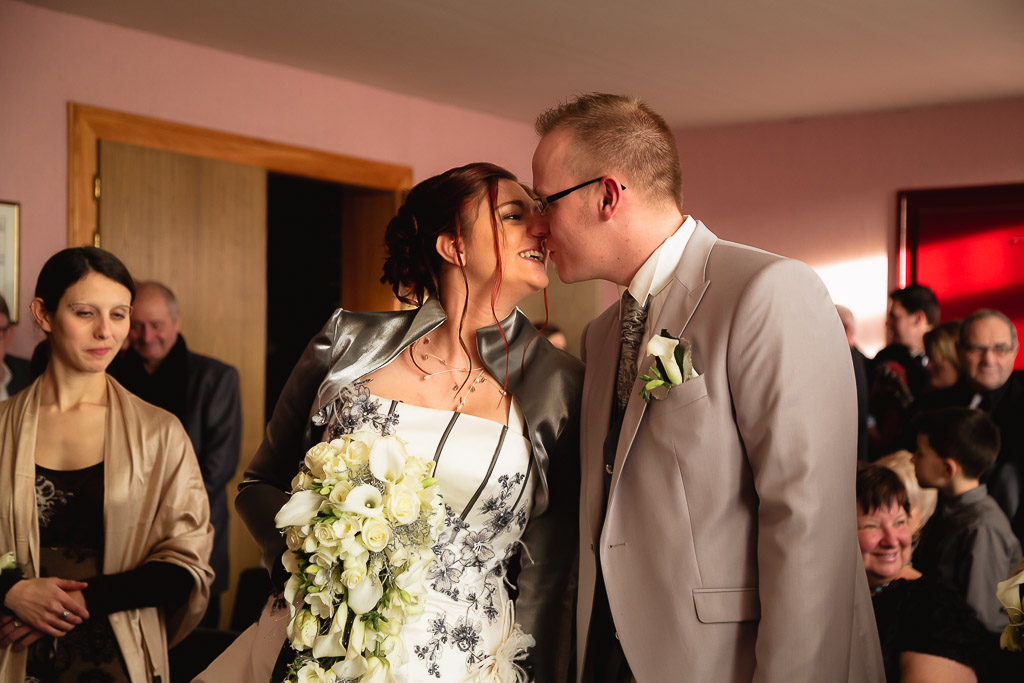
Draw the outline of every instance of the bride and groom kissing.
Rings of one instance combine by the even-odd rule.
[[[414,186],[385,233],[388,253],[383,279],[412,310],[381,313],[336,312],[307,348],[284,389],[235,503],[281,588],[289,578],[281,557],[295,552],[275,524],[303,453],[317,443],[363,430],[400,438],[411,455],[428,462],[443,496],[443,518],[429,544],[432,561],[420,576],[425,598],[399,632],[384,625],[341,657],[316,659],[295,636],[301,593],[289,610],[269,604],[258,624],[206,673],[206,680],[243,679],[339,680],[339,671],[361,671],[362,680],[713,681],[880,681],[884,679],[867,584],[855,539],[854,476],[856,437],[854,377],[842,328],[825,286],[805,264],[720,239],[683,210],[679,153],[667,122],[637,98],[590,93],[540,114],[531,190],[496,165],[471,163]],[[515,306],[523,297],[546,286],[549,258],[565,283],[600,278],[624,287],[622,297],[588,325],[582,336],[582,361],[550,346]],[[368,616],[346,614],[339,627],[327,617],[315,627],[351,642],[354,622]],[[379,571],[382,554],[366,553],[367,566]]]

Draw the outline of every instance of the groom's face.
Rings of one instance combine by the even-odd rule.
[[[567,284],[600,276],[595,269],[603,260],[599,247],[600,240],[594,232],[592,216],[594,193],[599,186],[593,185],[564,196],[548,206],[543,216],[537,216],[537,229],[545,235],[550,258],[557,266],[560,279]],[[571,142],[570,134],[565,129],[557,129],[542,137],[533,157],[533,180],[535,192],[544,198],[578,184],[582,181],[570,169],[567,158]]]

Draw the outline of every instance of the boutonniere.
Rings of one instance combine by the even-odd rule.
[[[640,379],[645,383],[640,391],[640,396],[649,404],[651,399],[664,400],[672,388],[694,377],[690,341],[684,338],[676,338],[663,329],[660,334],[651,338],[646,349],[647,354],[655,357],[655,364],[650,367],[649,374],[640,375]]]

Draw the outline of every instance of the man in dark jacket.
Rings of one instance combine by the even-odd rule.
[[[210,605],[203,625],[216,627],[219,617],[219,595],[228,588],[228,514],[226,486],[236,470],[241,445],[242,427],[239,376],[235,368],[220,361],[190,351],[180,333],[181,317],[173,292],[163,284],[155,282],[140,282],[133,306],[130,335],[131,348],[111,366],[109,372],[130,391],[147,401],[168,410],[180,419],[192,443],[203,477],[209,499],[211,520],[215,533],[210,563],[215,572]]]
[[[982,480],[988,487],[988,491],[1007,515],[1016,536],[1024,542],[1024,377],[1012,371],[1019,346],[1016,328],[1010,320],[998,310],[982,309],[971,314],[963,322],[960,333],[959,352],[963,371],[960,381],[954,386],[922,395],[913,405],[912,413],[952,406],[977,408],[989,414],[1000,430],[1001,444],[995,464]]]

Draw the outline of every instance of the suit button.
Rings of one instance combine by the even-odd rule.
[[[620,639],[618,632],[616,631],[614,635],[617,641],[618,640]]]
[[[591,543],[589,546],[590,550],[593,551],[594,549],[594,544]]]
[[[606,464],[605,468],[606,472],[610,475],[613,474],[613,466],[610,464]]]

